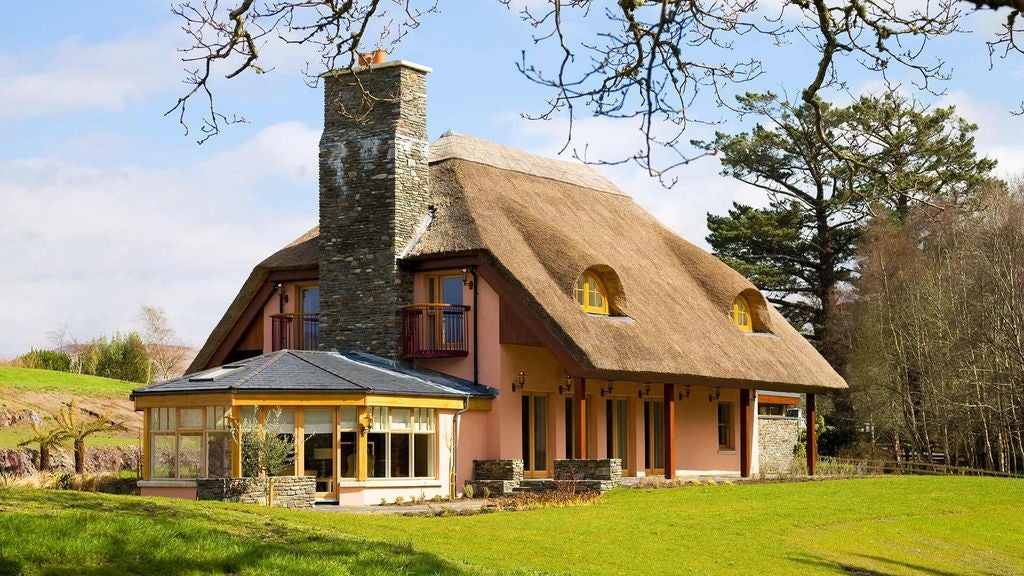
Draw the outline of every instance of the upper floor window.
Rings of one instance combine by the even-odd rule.
[[[733,322],[739,329],[745,332],[753,332],[753,323],[749,304],[744,297],[738,296],[733,303],[730,315]]]
[[[595,314],[608,315],[609,311],[607,293],[604,284],[596,274],[587,270],[577,280],[574,292],[576,300],[582,307],[585,312]]]

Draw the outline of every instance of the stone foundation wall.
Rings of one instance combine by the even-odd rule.
[[[233,478],[231,479],[200,479],[196,481],[196,499],[266,505],[268,478]],[[315,500],[315,478],[303,476],[281,476],[273,478],[273,506],[294,509],[313,509]]]
[[[773,474],[787,471],[794,457],[794,449],[799,439],[798,419],[780,416],[758,416],[758,441],[760,458],[761,473],[768,474]]]
[[[521,482],[524,477],[524,465],[523,460],[518,459],[514,460],[474,460],[473,480],[496,481],[506,481]]]
[[[554,476],[555,481],[564,480],[590,480],[609,481],[615,483],[621,482],[622,476],[622,468],[621,459],[555,459],[554,464]]]

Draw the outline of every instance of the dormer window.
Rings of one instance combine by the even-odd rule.
[[[738,295],[733,302],[730,315],[733,322],[738,328],[744,332],[753,333],[753,326],[752,317],[749,304],[744,297]]]
[[[585,312],[594,314],[609,315],[608,299],[606,290],[604,284],[596,274],[587,270],[577,280],[574,291],[576,300],[581,306]]]

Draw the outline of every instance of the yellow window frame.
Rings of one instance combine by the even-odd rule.
[[[734,301],[731,309],[730,316],[733,322],[741,331],[751,333],[753,332],[751,309],[745,297],[739,296]]]
[[[587,271],[582,274],[577,280],[574,290],[574,295],[577,302],[583,308],[584,312],[589,313],[603,315],[608,315],[609,313],[607,292],[603,282],[595,273]],[[591,296],[594,294],[600,295],[601,306],[595,306],[591,305]]]

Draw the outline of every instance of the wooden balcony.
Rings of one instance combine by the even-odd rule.
[[[403,327],[403,350],[405,358],[414,359],[465,357],[469,352],[469,306],[442,304],[420,304],[403,307],[402,311]]]
[[[299,350],[317,350],[319,343],[319,313],[311,314],[279,314],[271,316],[272,326],[272,352],[284,349]]]

